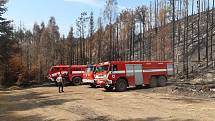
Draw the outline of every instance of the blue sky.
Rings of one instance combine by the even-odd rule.
[[[43,20],[46,24],[50,17],[50,16],[54,16],[60,29],[61,34],[63,34],[67,35],[71,26],[75,26],[75,20],[79,17],[81,12],[85,11],[89,13],[93,11],[95,16],[95,20],[100,15],[100,11],[104,9],[105,0],[9,0],[9,1],[6,6],[8,9],[7,13],[5,15],[8,19],[13,20],[15,25],[17,26],[22,25],[26,28],[28,29],[32,29],[33,24],[36,22],[40,24]],[[151,1],[148,0],[118,0],[118,4],[120,9],[127,8],[133,8],[139,5],[146,4],[147,4]]]

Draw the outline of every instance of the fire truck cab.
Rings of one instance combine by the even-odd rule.
[[[165,86],[167,81],[168,77],[173,75],[174,74],[173,63],[170,61],[112,61],[108,62],[100,63],[96,71],[95,78],[96,83],[101,85],[102,86],[107,90],[112,90],[115,88],[116,91],[124,91],[130,86],[138,86],[149,85],[150,87]]]
[[[82,84],[82,80],[84,71],[86,69],[86,65],[71,65],[73,66],[65,65],[59,65],[55,66],[52,66],[50,70],[49,71],[49,79],[54,82],[56,81],[56,79],[59,75],[60,73],[64,79],[68,82],[71,83],[76,86]]]
[[[92,65],[88,65],[84,73],[83,74],[83,80],[82,78],[83,83],[87,83],[90,84],[91,87],[95,87],[94,82],[94,75],[96,67],[96,64]]]

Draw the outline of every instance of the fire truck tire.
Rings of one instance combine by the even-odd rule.
[[[158,81],[158,86],[162,87],[166,86],[167,79],[165,79],[167,78],[163,76],[159,76]]]
[[[115,91],[122,92],[127,90],[127,84],[126,80],[123,79],[119,79],[116,83],[115,89],[117,90]]]
[[[158,82],[157,77],[153,76],[152,76],[150,80],[150,82],[149,86],[152,88],[159,86],[158,85],[158,83],[157,80]]]
[[[76,78],[73,78],[72,82],[74,86],[76,86],[81,85],[82,81],[83,80],[79,77],[74,77]]]

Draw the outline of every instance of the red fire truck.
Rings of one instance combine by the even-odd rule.
[[[49,71],[49,79],[55,82],[57,77],[58,77],[60,73],[62,76],[66,81],[71,83],[76,86],[82,84],[82,80],[84,71],[86,69],[86,65],[71,65],[73,66],[65,65],[59,65],[55,66],[52,66],[50,70]]]
[[[174,75],[173,64],[171,61],[111,61],[109,62],[100,63],[96,70],[95,78],[96,84],[98,84],[102,86],[107,90],[112,90],[115,88],[116,91],[124,91],[130,86],[138,86],[149,85],[150,87],[165,86],[167,81],[168,77]]]
[[[82,80],[83,83],[86,83],[90,84],[91,87],[96,87],[94,80],[94,75],[96,67],[96,64],[92,65],[88,65],[83,75],[83,79]]]

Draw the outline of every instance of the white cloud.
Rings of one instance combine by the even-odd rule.
[[[98,1],[100,0],[63,0],[66,2],[71,2],[84,4],[92,6],[97,6],[98,7],[102,6],[101,1],[102,0]]]

